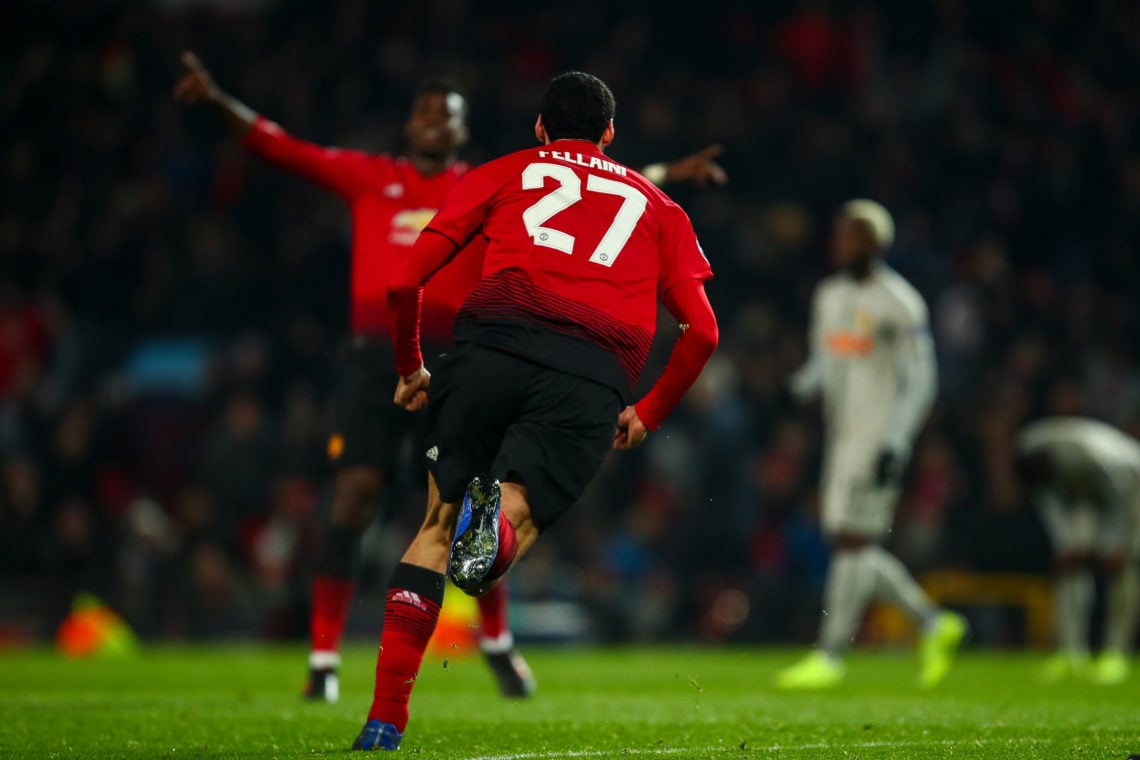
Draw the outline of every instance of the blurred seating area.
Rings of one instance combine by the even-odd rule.
[[[810,290],[827,271],[830,216],[849,197],[875,197],[893,212],[899,234],[887,260],[921,290],[930,308],[940,367],[940,396],[914,456],[890,545],[917,572],[1047,574],[1048,545],[1011,472],[1011,437],[1023,423],[1042,414],[1092,414],[1140,435],[1140,13],[1138,4],[1115,2],[708,2],[680,11],[640,2],[561,5],[435,0],[417,3],[164,0],[16,1],[7,10],[0,109],[0,640],[47,639],[79,590],[99,593],[146,639],[299,638],[306,632],[307,565],[328,492],[325,442],[338,353],[347,335],[349,213],[334,196],[257,162],[206,113],[186,111],[171,98],[182,49],[195,49],[225,88],[296,135],[321,143],[397,153],[413,86],[430,75],[451,75],[469,95],[472,141],[463,158],[476,163],[531,144],[539,95],[550,76],[577,67],[605,78],[619,100],[613,158],[636,167],[722,141],[726,187],[670,189],[690,214],[717,276],[708,289],[721,324],[721,349],[681,409],[639,451],[611,457],[583,503],[548,535],[511,580],[524,633],[557,639],[557,620],[527,620],[528,610],[562,610],[575,637],[607,641],[808,641],[815,635],[826,552],[816,515],[821,433],[818,409],[792,406],[783,387],[804,356]],[[423,510],[411,453],[366,544],[363,593],[375,595]],[[983,644],[1025,644],[1022,621],[985,625]],[[379,603],[360,606],[348,633],[371,639]],[[663,319],[648,377],[662,367],[677,329]]]

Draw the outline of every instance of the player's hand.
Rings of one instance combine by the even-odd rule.
[[[182,60],[187,69],[186,73],[174,88],[174,96],[178,101],[192,105],[210,102],[218,98],[220,91],[209,72],[193,51],[183,51]]]
[[[422,366],[416,372],[400,378],[394,396],[394,403],[408,411],[417,411],[428,403],[428,390],[430,382],[430,374],[426,368]]]
[[[648,433],[647,429],[641,421],[634,406],[631,405],[622,410],[619,416],[618,425],[613,444],[613,448],[617,450],[629,450],[637,447],[643,443]]]
[[[880,487],[895,486],[902,482],[906,466],[906,457],[900,453],[889,449],[883,449],[876,460],[875,473],[876,485]]]
[[[712,182],[721,186],[727,182],[727,176],[723,168],[713,160],[724,152],[723,145],[713,144],[689,156],[666,164],[666,181],[671,183],[691,181],[701,187]]]

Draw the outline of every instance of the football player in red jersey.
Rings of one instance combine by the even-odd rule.
[[[335,473],[330,519],[321,536],[312,587],[310,676],[306,692],[312,698],[334,701],[338,695],[339,644],[354,589],[354,569],[361,536],[378,511],[380,494],[413,418],[386,401],[392,368],[385,302],[389,274],[407,255],[423,227],[469,167],[458,161],[458,152],[467,140],[465,100],[448,81],[427,82],[417,89],[404,131],[408,155],[395,157],[318,146],[293,137],[219,88],[195,54],[188,52],[182,55],[188,72],[175,87],[176,98],[186,103],[210,105],[250,150],[274,164],[336,192],[349,204],[352,213],[351,340],[344,357],[337,390],[335,429],[328,446]],[[481,250],[472,246],[423,290],[423,336],[435,350],[451,344],[454,316],[482,272]],[[526,696],[534,687],[533,676],[515,649],[508,625],[505,586],[480,598],[480,644],[505,696]],[[721,148],[712,146],[682,160],[645,169],[659,181],[725,182],[724,171],[713,161]]]
[[[399,374],[395,403],[413,411],[426,403],[430,383],[426,447],[429,495],[425,522],[391,577],[378,656],[374,701],[354,749],[397,749],[406,729],[410,694],[443,600],[445,572],[464,591],[477,595],[493,589],[509,568],[581,496],[610,448],[632,449],[661,424],[699,374],[717,344],[718,328],[703,285],[712,273],[685,212],[642,175],[607,158],[602,150],[613,140],[614,97],[607,86],[594,76],[572,71],[553,79],[544,96],[534,132],[542,145],[502,157],[469,172],[452,191],[389,282],[389,318]],[[420,346],[422,288],[451,261],[460,259],[473,241],[485,248],[482,277],[456,317],[456,348],[434,363],[434,379],[424,366]],[[659,300],[684,327],[663,373],[645,398],[629,404],[654,338]]]

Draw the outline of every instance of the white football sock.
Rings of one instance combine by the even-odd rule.
[[[1140,568],[1135,561],[1128,561],[1119,575],[1110,580],[1107,590],[1107,607],[1105,637],[1105,649],[1127,654],[1131,650],[1140,611]]]
[[[839,549],[833,554],[825,585],[823,615],[820,638],[821,650],[833,657],[841,655],[852,642],[875,589],[877,573],[867,546],[854,549]]]
[[[341,663],[339,652],[327,651],[311,651],[309,658],[309,664],[312,669],[338,669]]]
[[[481,649],[485,654],[490,655],[499,654],[510,651],[514,646],[514,641],[512,632],[508,630],[504,632],[497,637],[491,638],[480,637],[479,641],[479,645]]]
[[[1061,573],[1055,581],[1054,622],[1058,647],[1067,654],[1078,657],[1086,657],[1088,653],[1089,621],[1094,595],[1094,583],[1092,573],[1086,570]]]
[[[886,601],[901,609],[916,622],[924,627],[929,626],[937,617],[939,610],[917,583],[901,561],[881,547],[873,546],[866,550],[870,556],[870,560],[876,571],[875,598]]]

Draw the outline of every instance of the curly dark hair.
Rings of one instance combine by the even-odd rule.
[[[542,99],[540,113],[549,140],[566,139],[582,139],[597,143],[615,114],[615,102],[613,94],[607,85],[597,77],[580,71],[571,71],[555,77],[550,83]]]

